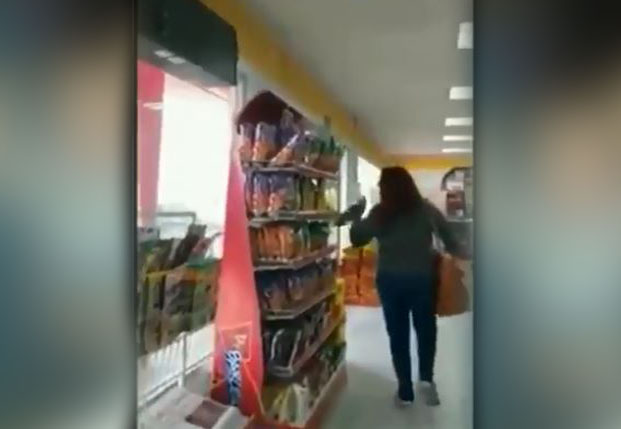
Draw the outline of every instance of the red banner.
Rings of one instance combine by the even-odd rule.
[[[224,237],[223,257],[219,282],[218,306],[216,316],[216,341],[213,373],[212,397],[219,402],[238,406],[244,415],[251,416],[259,413],[261,408],[260,399],[263,380],[263,360],[259,304],[255,285],[253,263],[251,255],[248,227],[244,197],[244,175],[241,168],[236,150],[232,150],[230,163]]]

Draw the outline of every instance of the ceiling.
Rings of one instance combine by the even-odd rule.
[[[470,86],[472,81],[472,50],[458,50],[457,45],[459,23],[472,21],[472,0],[246,0],[256,14],[263,19],[293,56],[297,58],[358,121],[361,127],[377,141],[383,153],[400,155],[441,154],[443,148],[470,148],[471,142],[443,142],[443,135],[460,134],[472,135],[472,127],[444,127],[445,117],[472,117],[472,101],[449,101],[450,86]]]

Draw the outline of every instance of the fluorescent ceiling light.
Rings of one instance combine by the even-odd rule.
[[[174,55],[170,52],[166,50],[160,49],[162,50],[156,50],[155,53],[158,57],[164,58],[168,58]]]
[[[473,49],[473,26],[471,22],[464,22],[459,25],[458,41],[457,44],[459,49]]]
[[[450,117],[445,119],[445,126],[449,127],[456,126],[472,126],[473,124],[473,118],[471,117]]]
[[[446,135],[442,137],[444,141],[472,141],[473,139],[472,135]]]
[[[442,151],[444,153],[471,153],[473,149],[469,148],[443,148]]]
[[[473,96],[473,91],[471,86],[461,86],[457,87],[450,87],[449,98],[452,100],[471,100]]]

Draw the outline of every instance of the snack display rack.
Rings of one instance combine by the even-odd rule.
[[[375,247],[372,245],[368,245],[363,248],[356,248],[350,247],[343,250],[343,257],[339,269],[339,275],[345,285],[345,301],[347,305],[374,307],[380,307],[380,301],[375,284],[376,276],[377,254]]]
[[[223,253],[218,294],[219,307],[216,316],[216,343],[213,363],[211,395],[216,401],[238,407],[244,415],[253,417],[251,427],[281,429],[318,427],[334,396],[345,385],[344,286],[337,278],[338,235],[332,224],[337,216],[340,183],[339,166],[343,150],[333,139],[272,93],[263,91],[242,108],[236,123],[239,140],[231,154]]]

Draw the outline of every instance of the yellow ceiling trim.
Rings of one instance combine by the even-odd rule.
[[[473,161],[472,156],[456,155],[420,155],[418,156],[404,155],[402,156],[393,156],[392,159],[393,164],[402,166],[409,170],[423,169],[440,170],[449,169],[457,167],[469,167],[473,165]]]
[[[328,116],[331,120],[331,125],[335,135],[351,144],[358,153],[370,162],[379,166],[386,165],[389,161],[382,153],[375,142],[356,126],[354,119],[333,98],[283,47],[275,38],[267,27],[239,0],[200,0],[208,7],[219,15],[236,29],[240,55],[245,61],[264,77],[272,82],[307,111],[319,117]]]

